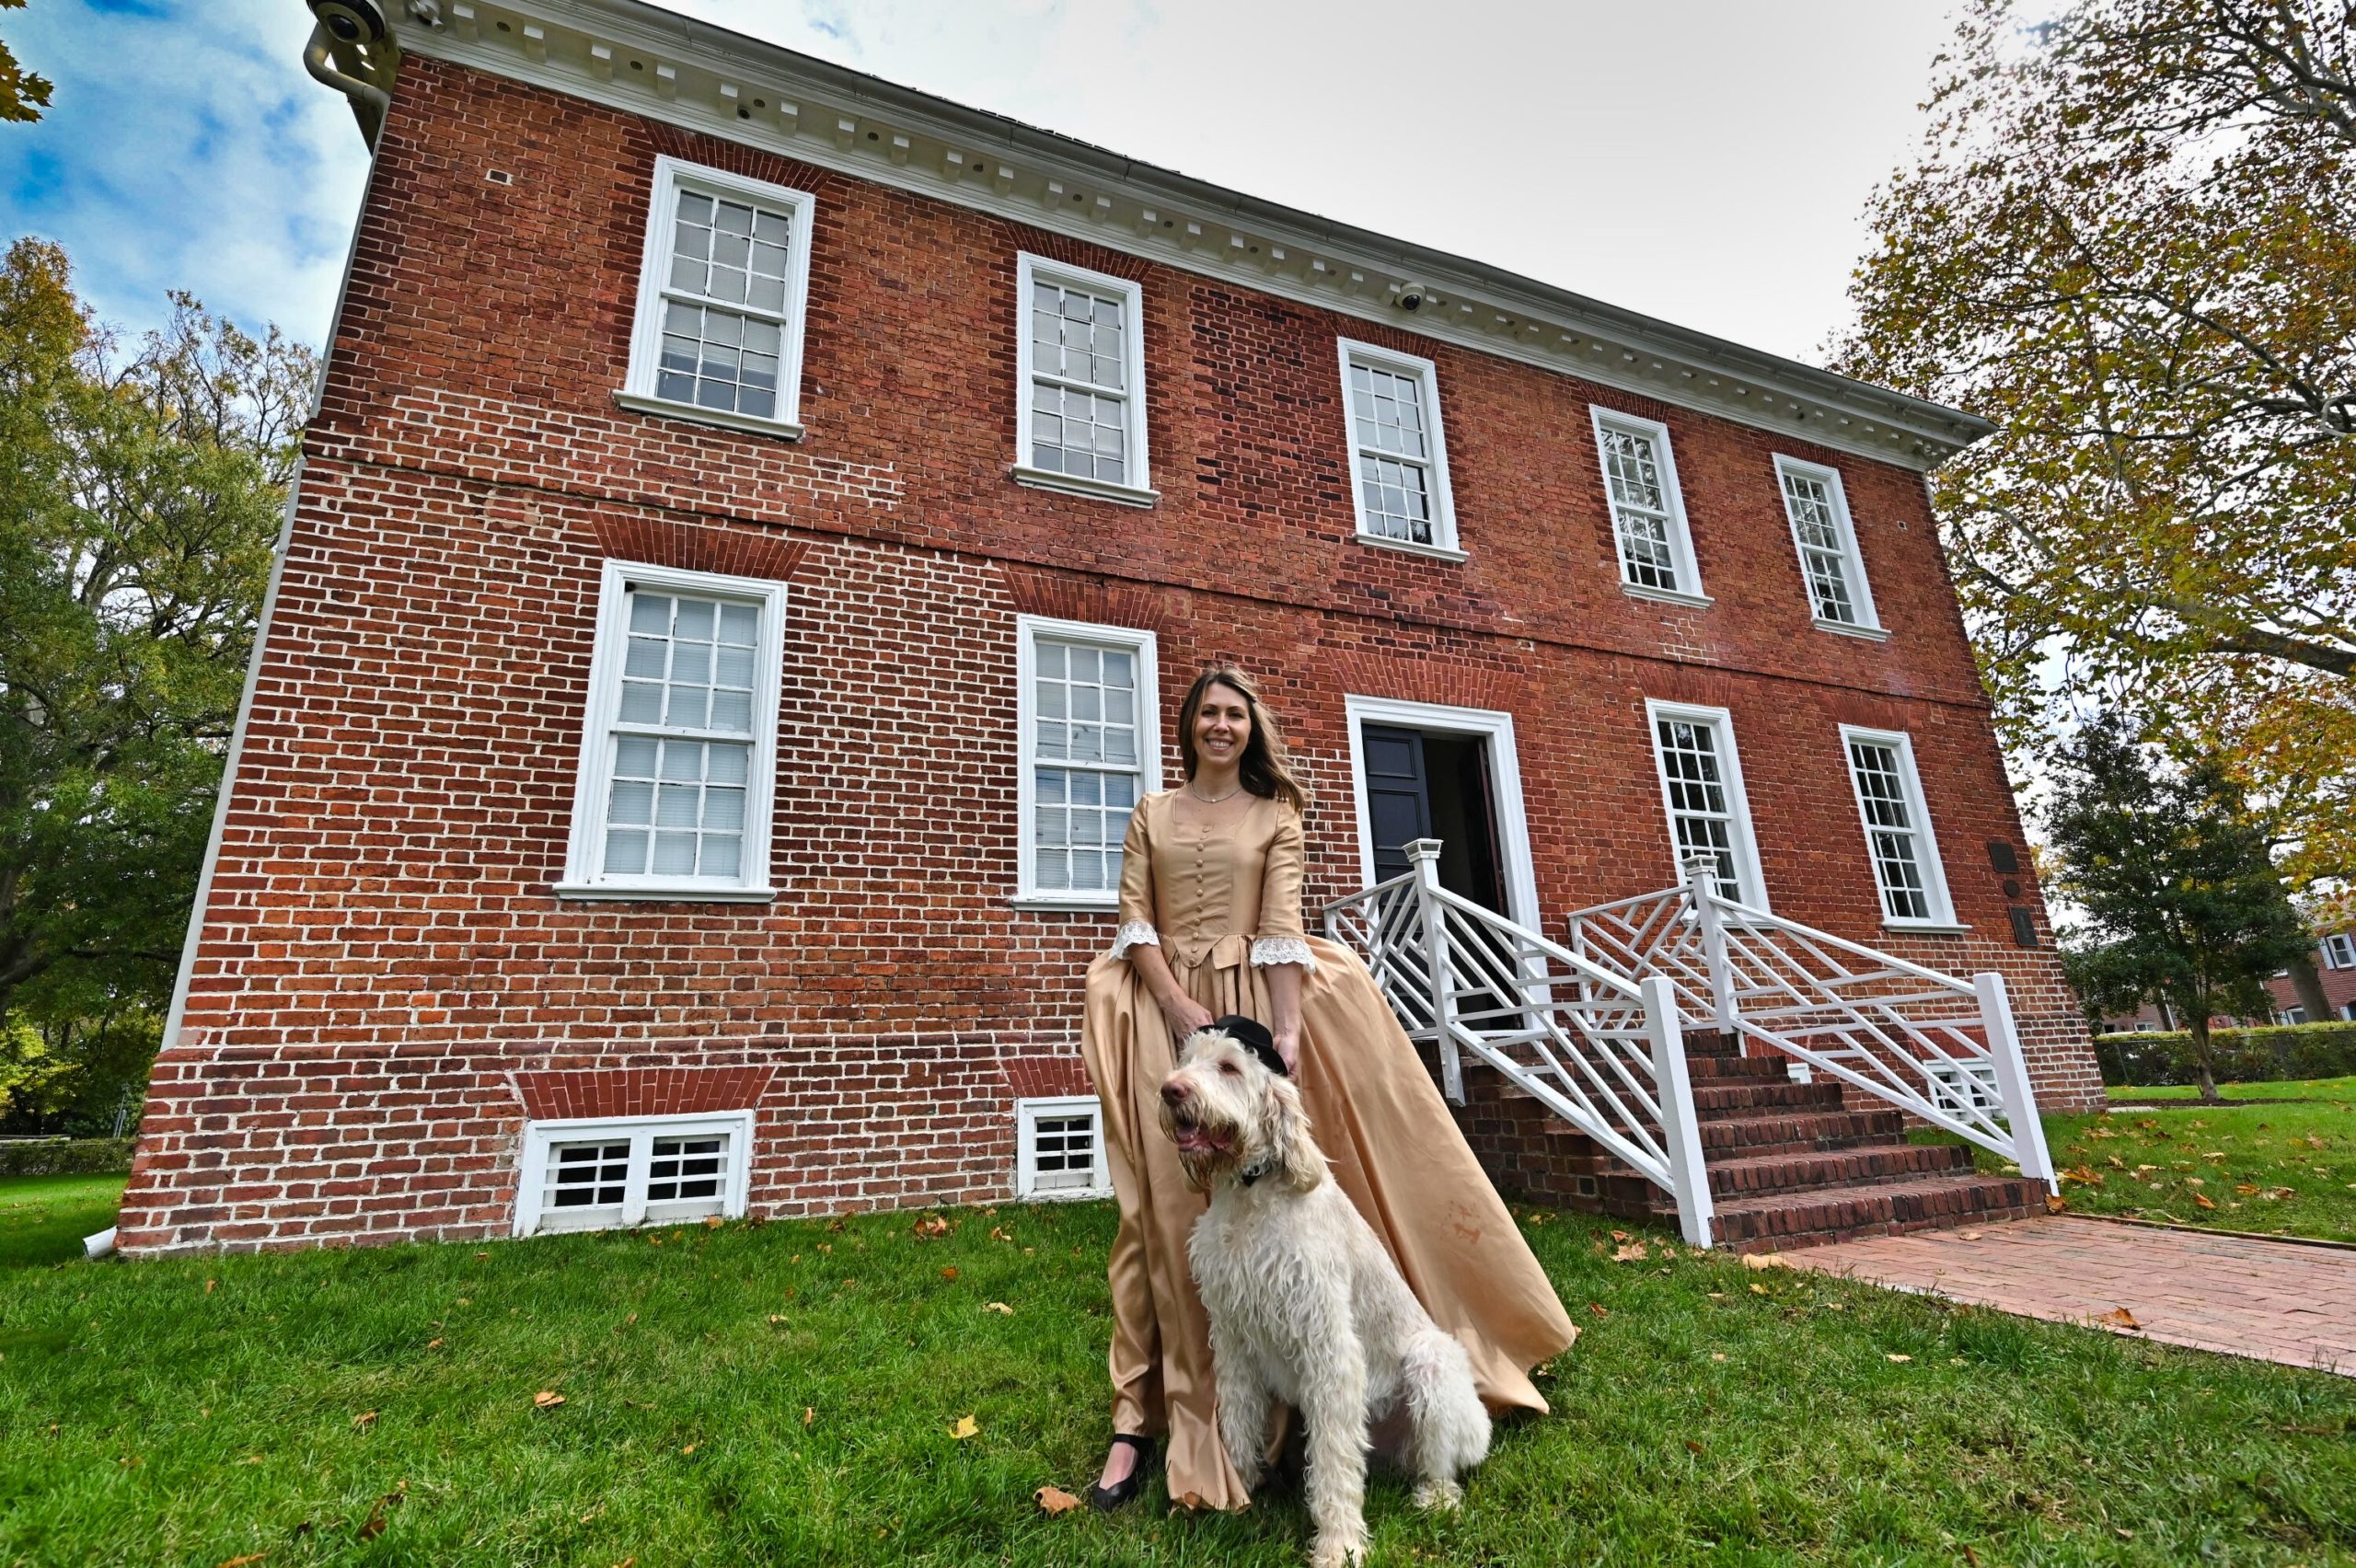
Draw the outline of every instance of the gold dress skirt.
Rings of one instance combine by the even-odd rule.
[[[1168,793],[1146,797],[1132,817],[1124,856],[1121,940],[1092,965],[1087,980],[1082,1049],[1103,1107],[1108,1159],[1121,1218],[1108,1269],[1115,1320],[1110,1356],[1115,1432],[1165,1435],[1165,1475],[1171,1497],[1195,1506],[1241,1508],[1249,1498],[1218,1442],[1207,1317],[1188,1269],[1184,1244],[1207,1198],[1189,1189],[1158,1120],[1159,1088],[1174,1065],[1174,1044],[1158,1003],[1126,955],[1143,940],[1160,947],[1184,991],[1211,1014],[1272,1019],[1264,965],[1303,960],[1299,1084],[1314,1135],[1339,1184],[1378,1234],[1425,1309],[1467,1346],[1483,1398],[1494,1412],[1548,1409],[1526,1371],[1568,1345],[1576,1335],[1553,1290],[1457,1129],[1427,1071],[1361,962],[1349,950],[1303,932],[1300,922],[1301,829],[1291,808],[1263,799],[1234,826],[1209,828],[1173,822]]]

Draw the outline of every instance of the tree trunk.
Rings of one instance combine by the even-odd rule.
[[[2192,1012],[2187,1020],[2198,1078],[2200,1099],[2203,1104],[2222,1104],[2222,1098],[2215,1083],[2212,1067],[2209,1017],[2204,1009]]]
[[[2310,948],[2292,960],[2287,966],[2295,995],[2308,1022],[2329,1021],[2333,1017],[2333,1010],[2325,992],[2316,960],[2316,950]]]

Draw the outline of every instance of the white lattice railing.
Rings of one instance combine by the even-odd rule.
[[[1595,966],[1624,978],[1663,980],[1673,988],[1682,1021],[1751,1039],[2015,1162],[2023,1174],[2053,1186],[2054,1177],[2002,975],[1989,971],[1964,980],[1724,898],[1716,891],[1716,863],[1706,856],[1692,861],[1683,885],[1582,910],[1570,917],[1571,951]]]
[[[1409,843],[1410,872],[1323,906],[1327,934],[1360,952],[1411,1037],[1437,1046],[1445,1091],[1463,1103],[1462,1056],[1469,1052],[1675,1197],[1684,1238],[1696,1246],[1709,1246],[1711,1211],[1673,983],[1665,977],[1627,978],[1439,886],[1438,840]]]

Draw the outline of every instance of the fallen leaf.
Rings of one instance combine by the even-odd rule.
[[[220,1564],[218,1568],[248,1568],[264,1561],[269,1555],[267,1551],[243,1555],[225,1560]]]
[[[722,1227],[724,1221],[718,1216],[709,1216],[704,1221],[705,1228],[710,1229],[716,1229]]]
[[[1724,1353],[1712,1353],[1711,1359],[1715,1362],[1725,1362],[1727,1358]]]
[[[551,1390],[542,1390],[535,1394],[533,1401],[536,1408],[548,1409],[565,1403],[565,1397]]]
[[[387,1509],[403,1501],[406,1490],[406,1481],[397,1482],[395,1490],[380,1496],[357,1532],[359,1539],[365,1540],[374,1539],[383,1533],[387,1527]]]
[[[2196,1193],[2191,1194],[2192,1201],[2202,1209],[2212,1210],[2217,1206],[2214,1203],[2202,1194]]]
[[[635,1568],[636,1560],[634,1555],[623,1559],[614,1564],[612,1568]]]
[[[690,1455],[695,1452],[699,1445],[691,1443],[683,1447],[680,1451],[682,1456]]]
[[[1969,1568],[1981,1568],[1980,1561],[1970,1545],[1965,1544],[1962,1549]]]
[[[437,1337],[428,1342],[425,1348],[432,1350],[440,1348],[445,1343],[443,1338]]]
[[[2257,1185],[2246,1183],[2236,1183],[2235,1188],[2235,1192],[2245,1195],[2256,1195],[2260,1190]]]
[[[1599,1319],[1609,1317],[1609,1311],[1599,1303],[1589,1302],[1588,1306],[1588,1310]]]
[[[772,1313],[768,1315],[767,1321],[772,1325],[789,1321],[785,1314]]]
[[[2269,1199],[2279,1199],[2295,1196],[2295,1189],[2284,1186],[2266,1190],[2262,1195]]]
[[[355,1428],[364,1430],[371,1426],[376,1422],[378,1413],[375,1409],[355,1414],[351,1424]]]
[[[993,1226],[989,1232],[989,1239],[996,1241],[1011,1242],[1016,1239],[1012,1234],[1000,1227]]]
[[[211,1294],[215,1291],[217,1285],[217,1279],[209,1278],[204,1281],[203,1290],[205,1294]]]
[[[1034,1501],[1043,1511],[1052,1516],[1060,1515],[1080,1506],[1081,1499],[1055,1486],[1045,1485],[1034,1491]]]
[[[1985,1232],[1976,1229],[1964,1228],[1957,1230],[1951,1233],[1955,1239],[1969,1241],[1981,1239]]]
[[[1610,1231],[1610,1235],[1613,1239],[1624,1242],[1631,1239],[1630,1234],[1623,1230],[1614,1229]]]
[[[1684,1440],[1684,1445],[1691,1453],[1698,1456],[1703,1454],[1704,1450],[1703,1445],[1697,1441],[1689,1437]]]
[[[806,1406],[803,1417],[803,1424],[806,1429],[810,1427],[814,1424],[814,1408]]]
[[[491,1255],[489,1251],[479,1251],[474,1254],[474,1261],[485,1261],[489,1259]]]
[[[2067,1202],[2058,1194],[2049,1194],[2046,1199],[2046,1206],[2049,1214],[2060,1214],[2067,1211]]]
[[[2139,1330],[2142,1327],[2127,1308],[2120,1306],[2108,1312],[2096,1315],[2095,1321],[2125,1330]]]
[[[1621,1246],[1612,1252],[1611,1261],[1619,1262],[1644,1261],[1649,1254],[1645,1243],[1638,1241]]]
[[[1911,1355],[1893,1353],[1886,1353],[1886,1360],[1899,1364],[1910,1363],[1912,1359]]]
[[[1763,1296],[1771,1294],[1767,1287],[1763,1285],[1754,1282],[1749,1287],[1751,1293],[1759,1294]]]
[[[1743,1254],[1742,1260],[1744,1267],[1750,1270],[1763,1270],[1781,1267],[1786,1268],[1794,1266],[1790,1259],[1778,1252]]]
[[[1011,1316],[1014,1314],[1014,1309],[1009,1305],[1003,1302],[993,1301],[986,1304],[984,1310],[999,1313],[1002,1315]]]
[[[940,1272],[941,1276],[944,1281],[953,1283],[958,1279],[960,1272],[958,1268],[954,1266],[943,1267]]]
[[[921,1217],[912,1226],[912,1232],[920,1239],[930,1239],[948,1235],[951,1228],[949,1222],[942,1216],[935,1215]]]
[[[977,1435],[979,1430],[977,1423],[971,1414],[960,1417],[950,1429],[949,1435],[954,1439],[963,1440],[970,1438]]]

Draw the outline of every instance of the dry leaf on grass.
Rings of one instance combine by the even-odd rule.
[[[1794,1266],[1790,1259],[1780,1253],[1745,1253],[1741,1260],[1745,1268],[1750,1270],[1765,1270],[1774,1268],[1788,1268]]]
[[[2127,1308],[2120,1306],[2108,1312],[2096,1315],[2094,1321],[2124,1330],[2139,1330],[2142,1327]]]
[[[204,1281],[203,1290],[205,1294],[211,1294],[214,1292],[217,1286],[217,1280],[209,1278]]]
[[[437,1337],[428,1342],[425,1348],[429,1350],[440,1349],[445,1343],[443,1338]]]
[[[943,1217],[936,1215],[920,1218],[912,1226],[912,1233],[922,1240],[948,1235],[951,1228],[949,1222]]]
[[[1725,1362],[1727,1358],[1724,1353],[1712,1353],[1711,1356],[1712,1362]]]
[[[691,1443],[683,1447],[680,1450],[682,1456],[691,1455],[696,1451],[699,1445]]]
[[[961,1441],[977,1435],[979,1429],[976,1418],[969,1414],[959,1418],[950,1429],[949,1434],[953,1438]]]
[[[2049,1194],[2046,1199],[2046,1208],[2050,1214],[2061,1214],[2067,1211],[2067,1202],[2058,1194]]]
[[[2190,1195],[2194,1203],[2202,1209],[2212,1210],[2216,1207],[2214,1203],[2200,1193],[2196,1193]]]
[[[1613,1239],[1623,1242],[1628,1241],[1631,1238],[1629,1233],[1620,1229],[1612,1229],[1609,1233]]]
[[[960,1272],[958,1268],[954,1266],[943,1267],[940,1272],[941,1276],[944,1281],[953,1283],[959,1278]]]
[[[1081,1499],[1055,1486],[1047,1485],[1034,1491],[1034,1500],[1042,1510],[1051,1516],[1064,1514],[1080,1506]]]
[[[218,1568],[248,1568],[264,1561],[269,1555],[267,1551],[243,1555],[225,1560],[220,1564]]]
[[[1014,1314],[1014,1309],[1008,1303],[994,1301],[986,1304],[984,1309],[1002,1315],[1011,1316]]]
[[[1899,1364],[1910,1363],[1913,1358],[1910,1355],[1895,1353],[1886,1353],[1886,1359],[1889,1362]]]
[[[1689,1451],[1697,1456],[1703,1454],[1704,1450],[1702,1443],[1689,1437],[1684,1440],[1684,1445]]]
[[[382,1534],[387,1526],[387,1510],[403,1501],[406,1490],[406,1480],[397,1482],[395,1489],[380,1496],[376,1501],[368,1516],[357,1531],[358,1538],[364,1540],[372,1539]]]
[[[1599,1303],[1591,1302],[1588,1304],[1588,1310],[1597,1318],[1601,1319],[1609,1316],[1608,1310]]]
[[[708,1216],[703,1222],[706,1229],[716,1229],[721,1228],[724,1222],[720,1216]]]
[[[491,1255],[488,1251],[476,1252],[473,1256],[475,1261],[485,1261],[489,1259]]]
[[[810,1427],[814,1424],[814,1407],[805,1407],[803,1416],[803,1424],[806,1429]]]
[[[378,1413],[375,1409],[355,1414],[351,1424],[356,1429],[365,1430],[376,1422]]]
[[[1761,1284],[1754,1282],[1750,1285],[1749,1288],[1751,1293],[1759,1294],[1763,1296],[1771,1294],[1767,1287]]]
[[[772,1313],[767,1316],[767,1320],[769,1324],[774,1325],[785,1322],[789,1320],[785,1314]]]
[[[540,1409],[548,1409],[561,1405],[565,1402],[565,1397],[551,1390],[542,1390],[536,1393],[533,1399],[534,1407]]]
[[[1611,1255],[1611,1261],[1618,1262],[1645,1261],[1649,1254],[1644,1242],[1633,1242],[1615,1249]]]

